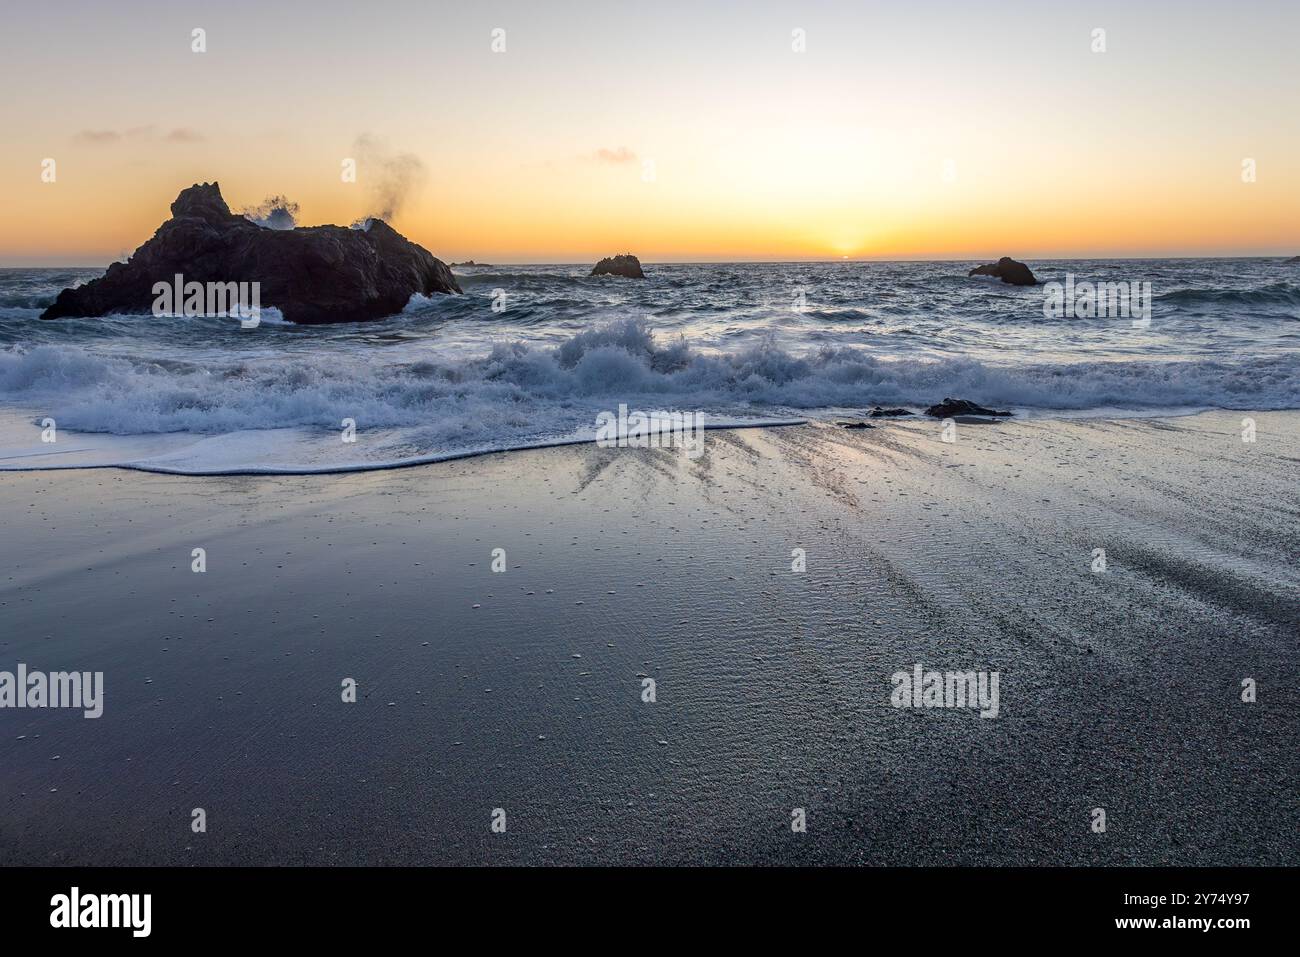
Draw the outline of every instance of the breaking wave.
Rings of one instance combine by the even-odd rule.
[[[731,353],[700,352],[681,339],[657,340],[645,321],[628,320],[584,331],[552,348],[501,342],[476,359],[452,363],[431,359],[395,363],[357,352],[346,364],[333,357],[211,361],[183,361],[97,355],[81,346],[12,347],[0,353],[0,395],[8,407],[26,407],[32,431],[47,416],[72,433],[124,436],[179,433],[194,437],[297,430],[288,446],[301,457],[304,442],[354,455],[356,450],[336,448],[344,419],[384,437],[373,464],[552,443],[591,429],[597,413],[627,402],[632,408],[705,410],[716,421],[786,421],[823,410],[868,407],[874,403],[922,407],[949,395],[1025,410],[1228,408],[1271,409],[1300,406],[1300,363],[1279,359],[1239,362],[1185,361],[991,365],[970,359],[884,359],[856,347],[824,348],[799,356],[771,344]],[[207,467],[238,468],[239,460],[213,461],[208,455]],[[240,443],[224,443],[229,455],[248,454]],[[260,460],[267,460],[266,443],[258,443]]]

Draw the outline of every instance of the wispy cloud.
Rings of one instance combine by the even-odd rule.
[[[615,149],[601,148],[595,152],[594,159],[600,162],[618,165],[632,163],[637,159],[636,153],[624,146],[620,146]]]
[[[206,137],[196,131],[188,128],[174,128],[160,137],[154,126],[142,126],[120,131],[110,129],[98,130],[82,130],[76,133],[73,138],[75,142],[85,145],[104,146],[116,144],[123,141],[144,142],[160,140],[167,143],[186,144],[204,142]]]
[[[122,135],[115,130],[81,130],[74,136],[74,140],[79,143],[93,145],[103,145],[115,143],[122,139]]]

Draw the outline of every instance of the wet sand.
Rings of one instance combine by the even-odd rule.
[[[708,433],[704,456],[577,446],[504,454],[395,471],[337,476],[189,478],[114,470],[0,474],[0,668],[104,671],[104,715],[0,708],[0,859],[17,864],[490,864],[494,863],[1299,864],[1300,413],[1255,413],[1257,442],[1241,442],[1241,413],[1176,418],[963,424],[949,445],[934,421],[898,420],[855,432],[822,425]],[[999,713],[891,707],[891,674],[924,668],[999,672]],[[807,833],[791,832],[791,809],[806,809]],[[1258,701],[1241,702],[1242,679],[1256,680]],[[206,810],[207,833],[191,831],[192,809]],[[190,571],[195,547],[206,549],[207,572]],[[493,808],[506,810],[506,833],[491,832]],[[1096,807],[1107,810],[1106,833],[1089,829]],[[357,702],[341,701],[343,679],[356,679]],[[792,549],[806,551],[806,572],[791,572]],[[494,548],[505,548],[507,571],[492,572]],[[643,677],[655,679],[656,702],[643,702]],[[1106,549],[1106,572],[1093,572],[1093,549]]]

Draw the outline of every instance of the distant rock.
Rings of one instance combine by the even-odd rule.
[[[600,275],[614,275],[629,278],[645,278],[641,265],[636,256],[629,254],[625,254],[609,258],[605,258],[598,262],[589,275],[595,276]]]
[[[994,416],[1010,416],[1014,413],[1007,411],[996,411],[985,408],[967,400],[949,398],[945,398],[942,403],[933,405],[926,410],[927,415],[938,418],[950,418],[963,415]]]
[[[1300,256],[1296,256],[1286,260],[1286,263],[1291,264],[1300,264]]]
[[[377,218],[353,228],[329,225],[278,230],[262,228],[243,216],[231,213],[216,183],[197,184],[182,191],[171,207],[172,217],[124,263],[113,263],[104,275],[81,286],[63,290],[41,319],[152,311],[155,283],[172,283],[178,274],[188,283],[259,283],[261,307],[276,307],[288,322],[315,324],[373,320],[401,312],[413,294],[456,293],[462,292],[448,266]]]
[[[452,268],[483,267],[487,267],[491,265],[486,263],[477,263],[472,260],[463,262],[450,264]]]
[[[968,276],[986,275],[999,277],[1004,283],[1023,286],[1034,285],[1038,282],[1029,268],[1025,264],[1004,256],[994,264],[988,264],[976,267],[969,271]]]
[[[876,406],[866,414],[873,418],[885,417],[906,416],[915,414],[909,410],[901,408],[886,409]]]
[[[845,429],[870,429],[875,427],[867,422],[847,422],[841,421],[836,423]]]

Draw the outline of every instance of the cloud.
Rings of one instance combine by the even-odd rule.
[[[590,152],[569,154],[564,156],[538,159],[520,164],[521,169],[542,169],[553,170],[577,165],[592,164],[607,164],[613,166],[622,166],[637,163],[638,154],[624,145],[614,148],[602,147]]]
[[[635,153],[623,145],[615,149],[601,148],[595,152],[594,158],[600,162],[619,165],[636,162],[637,157]]]
[[[76,142],[93,145],[103,145],[115,143],[122,138],[121,134],[112,130],[82,130],[77,133],[74,138]]]
[[[127,129],[120,132],[112,129],[79,131],[74,136],[74,141],[84,145],[103,146],[116,144],[124,140],[135,142],[151,142],[160,139],[154,126],[141,126]],[[204,142],[205,138],[198,132],[188,128],[175,128],[160,138],[163,142],[175,144],[186,144]]]

